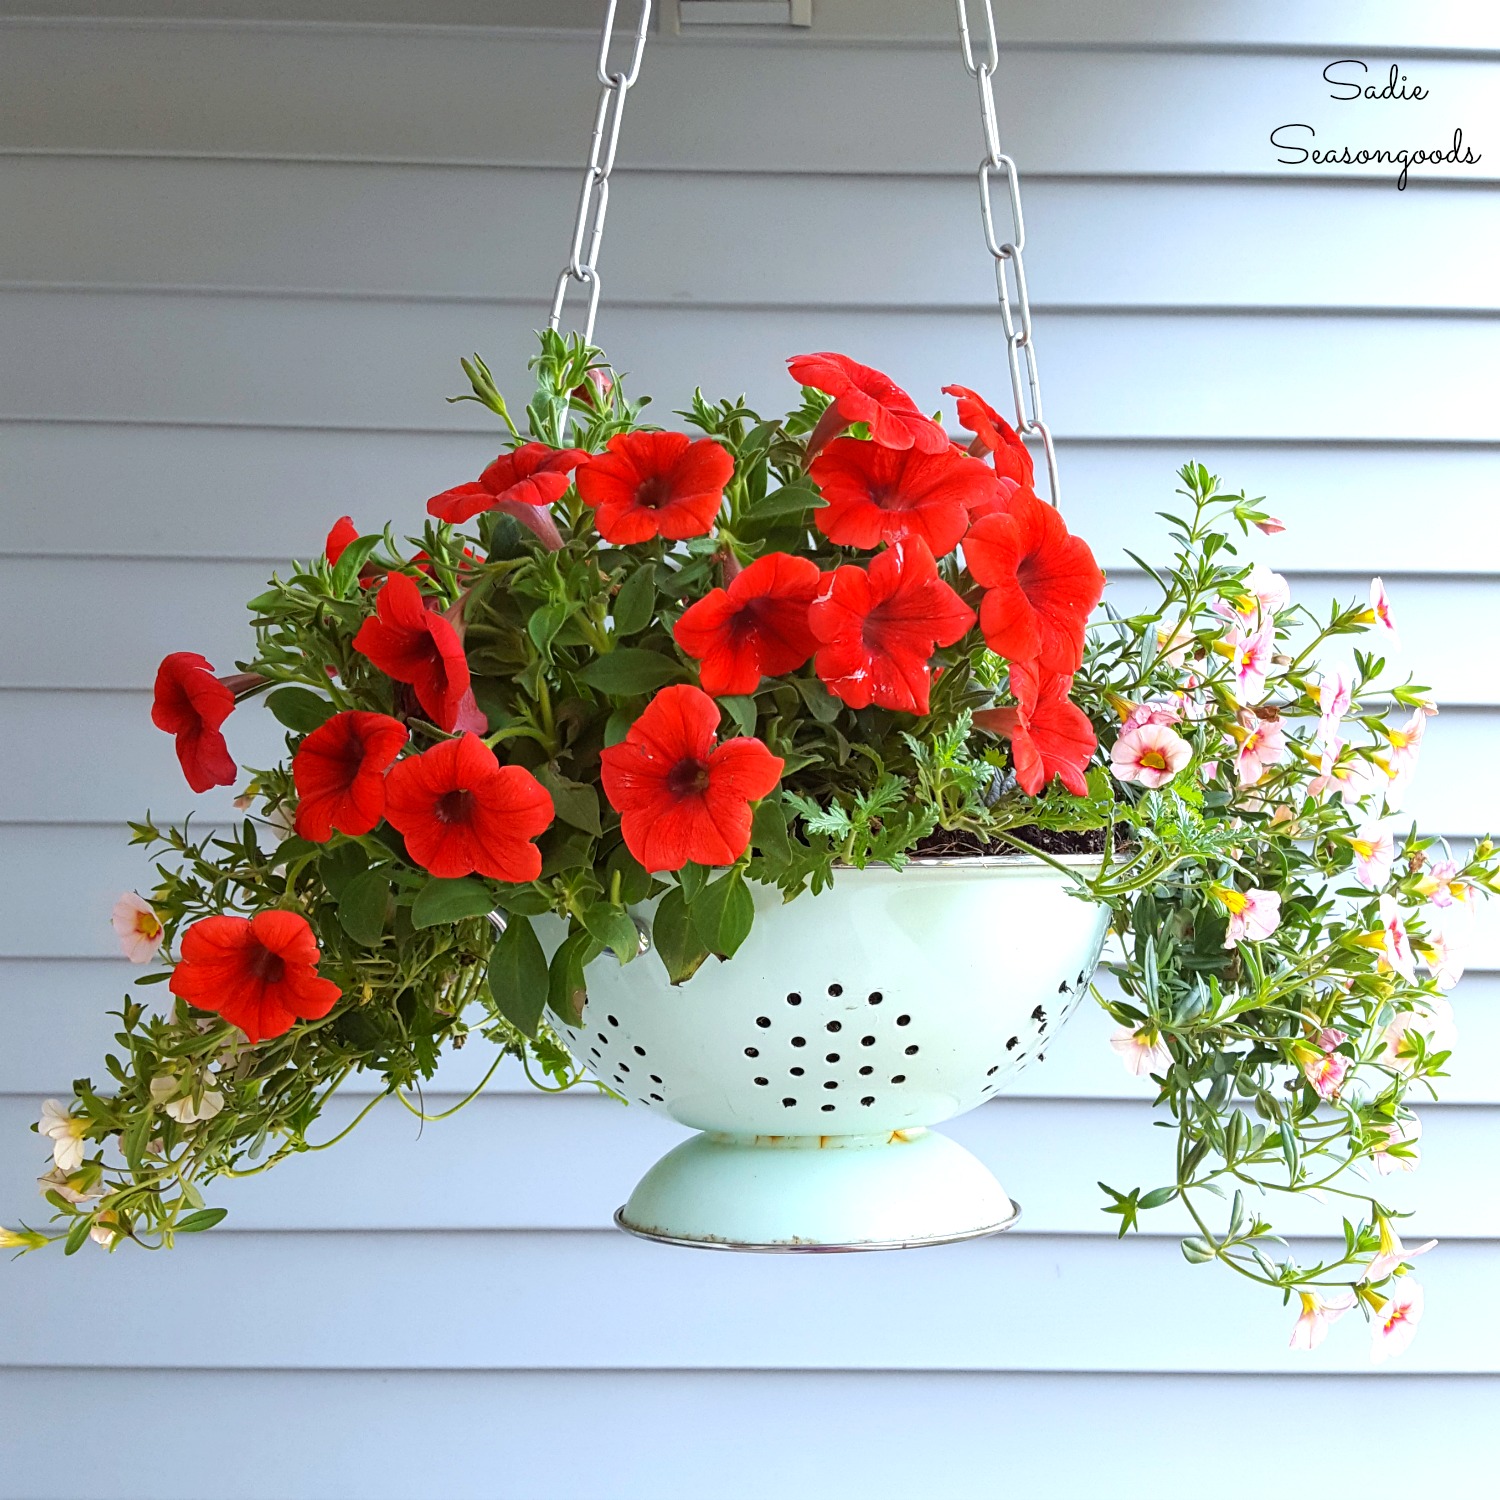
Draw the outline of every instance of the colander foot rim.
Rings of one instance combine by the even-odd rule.
[[[1011,1199],[1012,1213],[1001,1221],[963,1231],[926,1237],[842,1243],[801,1241],[771,1242],[748,1242],[709,1237],[696,1238],[662,1232],[631,1224],[625,1217],[625,1205],[616,1210],[613,1219],[617,1228],[633,1236],[658,1243],[686,1248],[747,1253],[788,1254],[849,1253],[914,1249],[961,1242],[995,1235],[1015,1227],[1021,1215],[1021,1205]]]

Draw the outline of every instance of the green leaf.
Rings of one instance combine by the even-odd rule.
[[[746,695],[733,695],[718,699],[721,708],[728,713],[742,735],[750,736],[754,734],[757,722],[757,707],[754,697]]]
[[[681,888],[673,887],[663,897],[657,908],[653,924],[653,944],[662,960],[671,984],[678,985],[690,978],[708,957],[708,950],[699,938]]]
[[[366,871],[352,880],[345,888],[338,905],[338,919],[345,932],[358,943],[366,947],[377,947],[384,936],[391,893],[391,883],[384,867]]]
[[[739,866],[706,887],[692,903],[690,908],[694,925],[699,937],[711,952],[724,960],[733,956],[750,932],[754,919],[754,903]]]
[[[64,1255],[72,1255],[80,1248],[87,1238],[93,1221],[91,1215],[83,1215],[76,1219],[71,1227],[65,1240]]]
[[[597,954],[597,945],[587,932],[580,930],[570,933],[554,953],[548,970],[547,987],[547,1005],[566,1025],[581,1026],[583,1009],[587,998],[583,972],[585,965]]]
[[[513,916],[492,949],[487,978],[490,991],[499,1012],[529,1038],[536,1035],[549,994],[549,970],[546,957],[529,919]]]
[[[640,935],[630,915],[622,908],[606,902],[597,902],[584,908],[580,913],[580,920],[590,935],[623,965],[638,957],[640,950]]]
[[[1194,1264],[1207,1263],[1215,1258],[1215,1252],[1212,1246],[1204,1239],[1198,1237],[1184,1238],[1180,1245],[1185,1259]]]
[[[688,862],[678,872],[678,879],[685,900],[690,906],[703,889],[709,877],[708,867]]]
[[[549,654],[550,644],[569,616],[570,606],[564,603],[552,603],[533,611],[527,621],[527,633],[538,650],[545,655]]]
[[[351,840],[326,849],[317,862],[317,872],[330,894],[337,898],[341,897],[348,884],[367,869],[370,861],[369,854],[360,843]]]
[[[622,843],[616,847],[609,857],[605,869],[606,885],[613,890],[613,876],[620,875],[618,898],[621,904],[628,906],[637,904],[647,899],[651,891],[652,877]]]
[[[810,713],[817,722],[830,725],[837,718],[842,705],[839,700],[830,695],[821,683],[814,679],[795,679],[795,685]]]
[[[187,1215],[174,1226],[177,1233],[189,1233],[200,1232],[210,1229],[219,1223],[227,1216],[228,1210],[223,1208],[204,1208]]]
[[[364,565],[383,539],[379,533],[360,537],[349,543],[341,554],[333,569],[332,580],[333,591],[341,597],[347,595]]]
[[[562,821],[596,837],[601,834],[599,799],[597,791],[593,786],[564,777],[550,762],[536,768],[534,774],[551,796],[557,817]]]
[[[593,660],[578,673],[579,679],[600,692],[614,697],[632,697],[645,694],[685,675],[685,669],[678,661],[646,649],[622,647]]]
[[[760,852],[767,865],[775,872],[785,868],[791,863],[792,855],[785,813],[779,801],[769,798],[759,803],[754,812],[752,826],[752,843]]]
[[[825,507],[827,503],[810,480],[799,480],[769,494],[753,508],[752,515],[756,523],[786,516],[799,515],[809,509]]]
[[[621,586],[614,600],[612,615],[615,634],[622,637],[637,633],[650,624],[655,612],[656,586],[655,564],[647,563],[631,575]]]
[[[457,879],[430,879],[418,894],[410,910],[413,928],[419,929],[449,924],[472,917],[487,915],[496,904],[491,893],[483,883],[470,877]]]
[[[299,734],[309,733],[322,725],[337,711],[334,704],[320,695],[302,687],[289,685],[274,690],[267,695],[266,702],[274,716],[286,727]]]
[[[1165,1186],[1149,1191],[1139,1199],[1138,1205],[1140,1209],[1149,1210],[1163,1206],[1176,1196],[1177,1190],[1174,1186]]]

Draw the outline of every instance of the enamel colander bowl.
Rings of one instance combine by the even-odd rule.
[[[1018,1212],[988,1169],[969,1152],[929,1127],[983,1104],[1043,1050],[1086,991],[1104,941],[1108,909],[1078,896],[1071,875],[1040,859],[1003,857],[840,870],[831,889],[784,904],[774,888],[754,886],[757,922],[731,962],[708,961],[686,984],[673,988],[653,953],[622,967],[608,954],[589,967],[582,1025],[564,1031],[576,1058],[594,1075],[631,1100],[700,1132],[674,1149],[646,1174],[616,1218],[630,1232],[676,1243],[732,1249],[811,1250],[897,1248],[974,1237],[1010,1227]],[[1058,861],[1082,872],[1098,866],[1096,857]]]

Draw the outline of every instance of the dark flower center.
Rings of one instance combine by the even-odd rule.
[[[704,793],[710,784],[709,770],[704,762],[691,758],[685,758],[674,765],[667,774],[665,781],[666,788],[672,794],[679,797]]]
[[[438,821],[446,824],[467,823],[470,819],[470,811],[473,798],[471,791],[459,789],[450,791],[440,796],[435,804],[434,813]]]
[[[259,946],[249,960],[249,968],[254,977],[268,984],[275,984],[281,982],[285,973],[285,961],[280,955],[263,946]]]
[[[657,510],[669,502],[671,498],[670,484],[663,476],[653,476],[643,481],[636,491],[636,505],[649,510]]]

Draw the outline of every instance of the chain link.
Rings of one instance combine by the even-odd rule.
[[[602,284],[597,262],[609,206],[610,178],[616,159],[626,98],[639,76],[652,14],[652,0],[641,0],[627,68],[611,69],[618,0],[609,0],[601,34],[596,70],[601,89],[594,120],[588,162],[584,171],[568,260],[557,278],[548,327],[559,332],[570,285],[582,286],[587,292],[586,316],[582,332],[585,343],[592,343]]]
[[[982,8],[983,30],[976,36],[969,17],[969,0],[955,0],[963,66],[976,82],[985,155],[978,170],[980,212],[986,247],[993,258],[999,306],[1006,340],[1006,355],[1019,434],[1040,438],[1044,451],[1052,504],[1060,504],[1058,468],[1053,438],[1044,418],[1024,263],[1025,231],[1018,172],[1014,161],[1001,148],[993,84],[1000,57],[992,0],[976,0]],[[992,184],[1003,175],[1009,204],[1010,230],[1007,235],[997,231]]]

